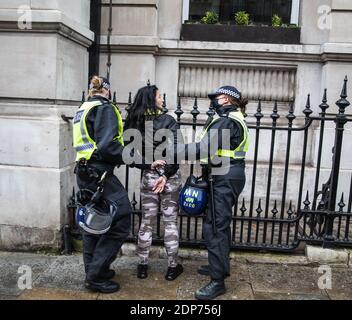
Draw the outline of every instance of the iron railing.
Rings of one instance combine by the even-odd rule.
[[[259,100],[256,112],[252,118],[248,117],[248,126],[254,138],[253,157],[248,159],[252,172],[251,184],[246,187],[250,190],[249,199],[241,197],[234,206],[232,220],[232,249],[276,251],[288,252],[293,251],[298,247],[301,241],[318,244],[328,247],[336,245],[348,246],[352,244],[351,208],[352,198],[352,175],[349,190],[343,190],[337,205],[338,191],[345,186],[338,183],[341,178],[341,153],[349,151],[343,145],[344,126],[352,121],[351,116],[345,114],[345,110],[349,105],[347,99],[347,78],[346,76],[340,98],[336,103],[339,109],[337,114],[328,114],[327,90],[324,91],[322,102],[319,106],[321,112],[316,116],[312,116],[309,94],[302,116],[295,116],[294,111],[294,102],[290,102],[289,111],[284,122],[278,110],[278,103],[274,102],[273,111],[269,117],[265,117],[262,110],[262,101]],[[181,246],[200,247],[204,245],[202,233],[202,224],[204,217],[190,217],[180,211],[178,222]],[[192,128],[192,137],[194,141],[197,128],[204,126],[199,120],[198,100],[196,96],[192,112],[192,121],[183,121],[184,112],[181,105],[180,96],[174,113],[181,128]],[[134,190],[131,202],[133,209],[131,234],[128,241],[136,241],[141,219],[141,204]],[[331,148],[333,158],[330,177],[319,191],[319,186],[322,179],[322,157],[327,144]],[[263,132],[268,132],[270,136],[269,160],[264,162],[259,158]],[[315,128],[320,130],[317,148],[316,157],[308,159],[311,144],[307,143]],[[288,197],[289,176],[292,167],[299,168],[296,194],[293,196],[291,191]],[[160,212],[156,219],[153,237],[153,243],[163,243],[162,218]],[[273,173],[278,168],[283,171],[279,196],[272,193]],[[333,147],[326,142],[326,125],[334,124],[335,138]],[[265,193],[257,192],[257,184],[263,180],[258,174],[259,166],[265,177]],[[183,167],[184,178],[195,172],[197,165],[193,163]],[[284,150],[284,166],[275,160],[276,148]],[[125,188],[129,190],[130,167],[122,167],[118,170],[125,170]],[[314,184],[304,184],[308,169],[313,172]],[[294,147],[295,157],[299,154],[300,162],[292,164],[292,142],[294,137],[296,142]],[[73,192],[69,208],[72,215],[75,208],[75,197]],[[132,105],[132,94],[130,92],[126,111]],[[206,113],[209,118],[216,112],[210,107]],[[166,105],[166,97],[164,94],[164,112],[168,112]],[[344,200],[344,194],[348,194],[347,209]],[[282,140],[286,134],[286,145],[283,149]],[[295,125],[299,117],[301,124]],[[116,104],[116,92],[113,99]],[[64,121],[69,119],[63,116]],[[309,194],[313,195],[311,200]]]

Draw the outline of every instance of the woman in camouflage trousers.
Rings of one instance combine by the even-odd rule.
[[[160,208],[162,215],[164,227],[164,243],[168,259],[168,267],[165,279],[170,281],[176,279],[183,271],[183,266],[178,261],[179,235],[177,225],[177,217],[179,208],[178,203],[178,198],[181,185],[181,181],[179,165],[175,164],[171,165],[156,161],[160,165],[157,169],[147,164],[136,166],[143,170],[141,185],[142,219],[138,237],[137,253],[140,259],[137,271],[137,276],[142,279],[147,277],[150,247],[152,243],[152,232],[153,226]],[[153,155],[155,150],[162,142],[160,141],[154,141],[153,137],[158,130],[163,129],[169,129],[174,139],[173,143],[177,143],[177,131],[179,127],[177,123],[173,117],[162,112],[163,104],[163,99],[157,87],[149,85],[140,89],[137,93],[132,106],[129,110],[125,125],[125,129],[136,129],[141,132],[143,139],[142,143],[143,147],[141,154],[146,158],[146,153],[151,151]],[[165,180],[165,187],[159,188],[155,188],[155,184],[160,178]],[[153,134],[146,131],[146,123],[152,124],[153,130]],[[149,151],[146,146],[151,146],[153,150],[149,147]]]

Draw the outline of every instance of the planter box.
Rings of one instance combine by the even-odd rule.
[[[256,26],[219,25],[195,24],[183,24],[181,31],[181,40],[196,41],[228,42],[262,43],[289,44],[300,44],[300,28],[295,28]]]

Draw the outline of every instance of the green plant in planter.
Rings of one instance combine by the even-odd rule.
[[[202,17],[201,22],[201,23],[206,24],[214,24],[218,23],[219,19],[219,15],[212,11],[207,11],[204,17]]]
[[[235,14],[235,21],[237,25],[248,26],[249,24],[249,20],[250,14],[245,11],[240,11],[236,13]]]
[[[283,26],[282,18],[276,14],[274,16],[273,14],[272,21],[272,26],[275,27],[279,27]]]

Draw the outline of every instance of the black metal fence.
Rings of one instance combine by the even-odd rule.
[[[338,113],[328,113],[327,90],[324,92],[319,115],[313,115],[309,94],[302,116],[295,116],[292,101],[285,119],[279,114],[278,103],[274,102],[273,112],[268,116],[264,116],[260,99],[255,115],[247,118],[252,139],[253,155],[247,159],[247,169],[251,179],[247,185],[248,197],[241,197],[233,208],[232,227],[232,249],[275,251],[294,251],[302,241],[323,245],[324,247],[352,245],[351,207],[352,199],[352,176],[348,178],[350,183],[341,183],[342,178],[346,179],[346,174],[352,175],[348,170],[340,170],[341,160],[350,157],[348,147],[343,144],[344,130],[352,121],[352,117],[344,113],[349,104],[347,97],[347,77],[345,77],[340,99],[336,102]],[[178,221],[181,246],[196,247],[203,247],[202,227],[203,217],[191,218],[180,211]],[[193,121],[183,121],[184,114],[180,97],[174,114],[181,128],[192,128],[192,139],[196,134],[196,129],[205,125],[199,121],[198,99],[196,98],[191,113]],[[129,241],[136,241],[141,219],[141,204],[136,192],[132,192],[132,203],[134,213],[132,217],[132,229]],[[153,239],[154,243],[163,243],[163,231],[161,213],[156,218]],[[322,168],[323,156],[332,149],[332,162],[330,169]],[[185,178],[197,169],[197,163],[184,166],[182,173]],[[129,191],[130,169],[122,167],[118,170],[125,170],[125,187]],[[269,147],[266,151],[268,158],[265,162],[259,151],[260,147],[263,143]],[[75,207],[74,193],[69,206],[70,213],[73,214]],[[329,170],[330,177],[322,184],[323,175]],[[210,107],[206,114],[211,117],[216,112]],[[329,132],[334,132],[335,137],[332,145]],[[132,96],[130,92],[127,109],[132,104]],[[317,141],[316,148],[312,151],[312,140]],[[284,159],[284,163],[276,160],[278,155]],[[169,112],[165,101],[164,112]],[[277,172],[282,173],[278,179]],[[116,93],[113,99],[116,103]],[[274,173],[276,177],[273,182]]]

